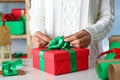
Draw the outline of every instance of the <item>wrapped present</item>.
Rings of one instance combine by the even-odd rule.
[[[42,49],[36,48],[32,50],[33,60],[33,67],[39,69],[40,69],[40,66],[43,66],[45,71],[52,74],[56,75],[66,73],[72,72],[71,67],[72,61],[74,62],[75,59],[76,61],[77,62],[72,64],[75,65],[72,67],[76,67],[75,71],[85,70],[88,69],[88,57],[89,51],[90,50],[86,49],[75,48],[71,49],[76,51],[76,58],[72,58],[72,56],[70,59],[70,53],[68,51],[64,50],[49,50],[44,52],[44,56],[42,57],[38,57],[40,56],[40,52],[41,50],[45,50],[46,49]],[[43,64],[42,61],[39,60],[42,59],[43,57],[45,61]]]
[[[4,24],[10,28],[10,34],[13,35],[20,35],[25,33],[25,24],[24,20],[20,19],[17,17],[16,17],[12,14],[5,14],[1,13],[0,18],[0,26],[3,25],[3,21],[6,23]]]
[[[22,66],[22,60],[20,59],[17,60],[13,62],[14,61],[8,61],[2,62],[2,71],[4,76],[11,76],[18,75],[17,65],[18,66]]]
[[[26,9],[17,8],[13,8],[11,11],[13,14],[19,17],[25,16],[26,12]]]
[[[111,35],[113,36],[109,37],[109,44],[111,44],[113,42],[120,42],[120,35]]]
[[[119,59],[117,60],[112,60],[108,61],[110,60],[106,61],[99,61],[99,63],[97,65],[96,71],[97,70],[96,72],[98,73],[98,77],[102,80],[108,80],[108,73],[109,75],[108,71],[108,67],[112,64],[119,64],[120,66],[120,60]],[[112,73],[113,73],[113,72],[112,71]]]
[[[108,60],[117,59],[115,58],[120,59],[120,42],[111,42],[109,49],[109,50],[102,53],[101,53],[99,57],[105,55],[105,58],[103,59]]]
[[[59,42],[57,42],[59,44],[57,45],[52,46],[51,43],[51,41],[49,47],[47,48],[36,48],[32,49],[33,65],[34,68],[39,69],[42,71],[43,71],[56,75],[67,73],[73,72],[77,71],[84,70],[88,69],[88,63],[89,49],[87,49],[73,48],[67,49],[64,47],[69,45],[66,45],[67,43],[63,46],[61,47],[66,49],[59,49],[58,45],[62,45],[63,44],[59,43],[63,41],[61,40],[60,39]],[[52,42],[52,44],[56,43],[56,42]],[[56,40],[52,40],[52,41],[56,41],[57,39]],[[57,49],[54,48],[56,47]]]
[[[19,20],[20,21],[6,21],[5,24],[7,26],[10,28],[10,34],[13,35],[18,35],[25,34],[25,26],[24,22]]]

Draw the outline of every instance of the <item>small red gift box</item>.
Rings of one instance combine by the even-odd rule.
[[[74,60],[75,62],[76,60],[76,71],[84,70],[88,69],[88,63],[89,49],[72,48],[71,48],[73,50],[77,53],[74,54],[76,54],[76,58],[71,58],[70,60],[70,53],[68,51],[64,50],[47,50],[44,52],[43,56],[44,60],[44,64],[41,65],[44,66],[44,71],[52,74],[57,75],[66,73],[70,73],[71,71],[71,61],[73,61],[73,65],[74,65]],[[35,49],[32,49],[33,65],[34,68],[40,69],[41,62],[40,61],[41,57],[40,56],[40,52],[41,50],[45,50],[44,48],[39,48],[41,49],[37,48],[33,48]],[[75,67],[75,66],[72,66],[74,67]]]
[[[17,8],[13,8],[11,11],[15,16],[20,17],[21,17],[26,14],[26,10],[25,9]]]

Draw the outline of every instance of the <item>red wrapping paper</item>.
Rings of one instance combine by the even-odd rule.
[[[52,73],[50,74],[57,75],[66,73],[70,73],[71,72],[70,63],[70,55],[68,51],[64,50],[48,50],[50,51],[45,51],[44,56],[43,56],[45,59],[45,72]],[[87,49],[74,48],[73,50],[77,51],[76,52],[76,58],[77,56],[76,60],[77,66],[76,64],[77,68],[77,71],[85,70],[88,69],[88,62],[89,50]],[[40,69],[40,59],[39,55],[41,49],[42,51],[44,48],[37,49],[39,48],[37,48],[33,48],[35,49],[32,49],[33,65],[34,68],[39,69]]]
[[[22,17],[22,12],[20,11],[24,10],[24,16],[26,13],[26,9],[17,8],[13,8],[11,11],[15,16]]]

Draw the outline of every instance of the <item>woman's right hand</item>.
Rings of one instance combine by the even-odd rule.
[[[32,36],[32,43],[35,48],[45,47],[50,41],[51,39],[49,36],[38,31]]]

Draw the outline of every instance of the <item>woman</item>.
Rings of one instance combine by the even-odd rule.
[[[99,55],[98,54],[102,48],[102,47],[99,43],[109,32],[111,30],[114,20],[114,0],[33,0],[31,1],[30,18],[30,28],[32,36],[32,42],[35,47],[43,47],[47,45],[48,44],[50,40],[57,36],[65,36],[65,41],[70,43],[73,47],[87,48],[88,47],[90,48],[91,58],[95,58]]]

